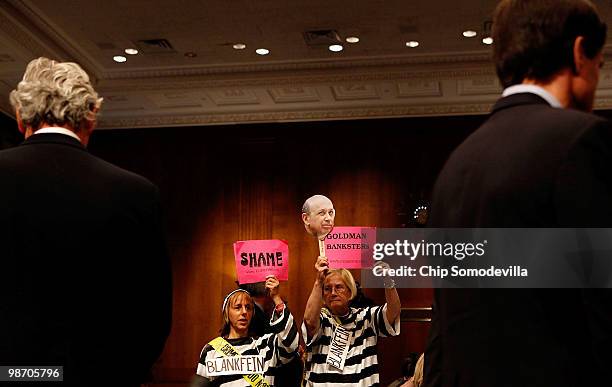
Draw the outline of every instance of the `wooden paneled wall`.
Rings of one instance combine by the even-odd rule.
[[[317,253],[317,243],[305,233],[300,217],[300,209],[305,198],[316,193],[323,193],[332,199],[337,210],[336,225],[394,227],[411,226],[410,213],[419,200],[428,198],[436,175],[452,149],[482,121],[484,117],[457,117],[301,123],[111,131],[98,131],[90,142],[90,151],[111,162],[146,176],[161,187],[168,246],[172,257],[174,285],[174,315],[172,332],[154,373],[156,382],[180,385],[191,379],[203,344],[217,335],[221,322],[220,305],[223,298],[235,285],[232,243],[237,240],[278,238],[288,240],[290,249],[290,281],[281,284],[282,293],[300,324],[314,278],[314,263]],[[379,349],[383,385],[399,376],[402,358],[410,352],[423,352],[429,323],[402,323],[402,335],[398,338],[384,339]],[[431,306],[431,290],[406,290],[400,290],[403,307]],[[365,294],[380,303],[385,299],[382,289],[366,289]]]
[[[474,116],[250,125],[134,130],[99,131],[91,138],[90,151],[113,163],[146,176],[161,188],[168,248],[172,258],[174,285],[174,308],[173,327],[165,349],[154,370],[155,385],[186,386],[192,375],[202,346],[216,335],[221,323],[220,304],[225,294],[236,286],[231,243],[243,239],[281,238],[289,241],[291,261],[290,281],[282,284],[282,292],[297,319],[301,321],[306,301],[314,280],[313,264],[317,253],[316,243],[304,231],[300,217],[302,201],[313,193],[323,193],[332,198],[337,210],[336,224],[388,227],[412,227],[410,213],[420,199],[428,199],[436,176],[449,154],[486,117]],[[403,322],[400,337],[383,339],[379,349],[382,386],[399,376],[402,359],[410,352],[423,352],[429,324],[420,322]],[[431,305],[432,292],[428,289],[399,289],[403,307],[422,307]],[[0,113],[0,149],[13,146],[22,141],[13,120]],[[383,303],[383,289],[365,289],[366,296]],[[610,119],[612,112],[605,111],[598,114]]]

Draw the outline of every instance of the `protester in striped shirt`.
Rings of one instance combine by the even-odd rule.
[[[267,333],[260,337],[254,337],[249,334],[249,328],[253,313],[253,301],[250,295],[246,290],[238,289],[228,294],[223,303],[222,309],[224,321],[224,325],[221,331],[221,337],[210,341],[202,350],[196,372],[198,376],[191,385],[198,386],[233,387],[274,386],[274,378],[278,365],[284,364],[293,358],[298,347],[299,335],[292,315],[279,296],[279,281],[271,275],[266,281],[266,286],[276,306],[270,322],[271,333]]]
[[[379,336],[397,336],[400,332],[400,299],[391,279],[385,278],[385,288],[386,305],[361,308],[349,308],[349,302],[356,294],[356,285],[351,273],[345,269],[329,270],[327,258],[319,256],[315,265],[317,275],[314,286],[307,303],[302,329],[307,351],[305,386],[334,387],[379,386],[379,379],[376,342]],[[322,309],[322,301],[326,305]]]

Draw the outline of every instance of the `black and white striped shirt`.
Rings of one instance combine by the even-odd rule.
[[[277,366],[288,362],[294,357],[298,347],[299,339],[298,331],[293,317],[286,306],[282,315],[277,317],[274,313],[273,319],[270,322],[271,333],[266,334],[258,338],[249,337],[233,339],[225,339],[242,355],[258,355],[264,358],[264,378],[270,385],[274,385],[274,378],[278,370]],[[209,343],[202,349],[196,373],[207,378],[211,381],[211,386],[228,387],[252,387],[243,377],[243,375],[226,375],[214,377],[206,377],[205,367],[206,360],[222,357]]]
[[[351,308],[349,315],[343,318],[338,318],[342,326],[352,333],[348,352],[343,370],[338,369],[326,363],[329,348],[335,327],[337,323],[334,318],[325,313],[320,313],[320,328],[306,345],[307,352],[305,386],[328,387],[353,387],[360,386],[367,387],[379,385],[379,377],[377,355],[377,344],[378,336],[397,336],[400,332],[400,321],[398,317],[392,327],[386,316],[387,304],[383,306],[369,307],[357,309]],[[307,335],[305,323],[302,323],[302,332],[305,339]]]

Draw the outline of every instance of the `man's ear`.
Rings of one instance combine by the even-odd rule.
[[[27,129],[23,122],[22,122],[19,111],[20,110],[16,109],[16,119],[18,127],[18,129],[24,136],[25,134]]]
[[[81,124],[81,130],[83,130],[91,134],[92,131],[96,128],[97,124],[97,120],[95,119],[83,119],[82,123]]]
[[[309,219],[309,215],[306,213],[302,213],[302,219],[304,223],[304,224],[308,224]]]
[[[584,49],[584,36],[579,36],[574,40],[573,49],[573,71],[574,75],[578,75],[581,71],[587,58]]]

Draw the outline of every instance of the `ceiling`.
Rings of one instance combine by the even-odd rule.
[[[347,1],[293,0],[285,2],[268,0],[198,1],[107,0],[102,2],[67,0],[1,0],[0,5],[0,110],[13,115],[7,96],[20,79],[29,60],[41,56],[80,63],[92,77],[98,91],[104,98],[100,128],[127,128],[261,122],[297,121],[486,113],[499,94],[500,87],[489,59],[491,48],[480,41],[490,27],[491,13],[497,1],[487,0],[438,1],[376,0]],[[612,108],[612,68],[605,65],[596,105],[601,108]],[[611,1],[595,1],[608,23],[612,25]],[[328,50],[328,41],[335,36],[342,41],[345,50],[337,53]],[[475,38],[464,38],[461,32],[468,28],[478,32]],[[254,49],[263,47],[271,50],[267,56],[257,55]],[[348,36],[358,36],[360,41],[354,45],[343,41]],[[123,50],[130,47],[139,49],[139,55],[126,55]],[[125,64],[113,61],[114,55],[127,56]],[[419,47],[409,48],[405,43],[412,40],[419,41]],[[238,51],[231,47],[236,43],[244,43],[246,48]],[[612,46],[606,45],[606,56],[612,55]]]

